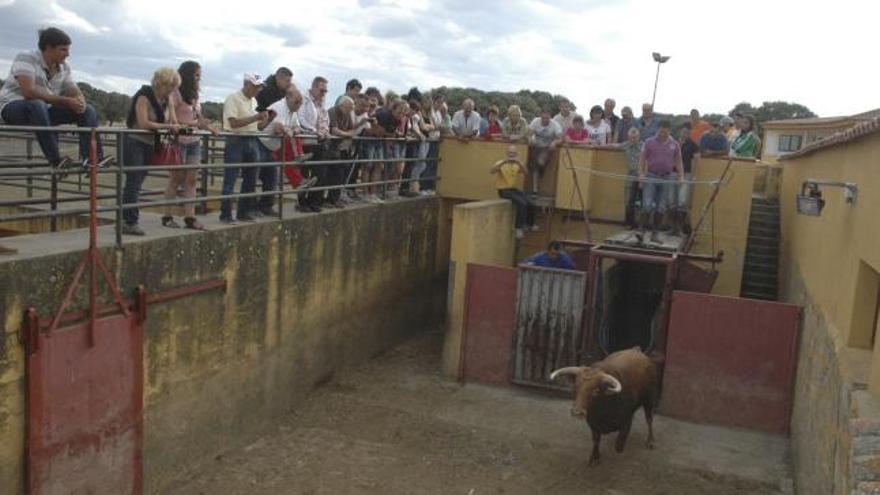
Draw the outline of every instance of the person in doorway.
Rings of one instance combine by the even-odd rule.
[[[534,208],[524,193],[517,186],[519,175],[526,176],[527,170],[519,159],[515,145],[510,145],[507,150],[505,158],[495,163],[490,170],[490,174],[495,176],[495,184],[499,197],[510,200],[516,209],[515,226],[515,237],[521,240],[524,236],[524,230],[528,228],[533,231],[538,231],[537,227],[534,223]]]
[[[568,270],[575,270],[575,266],[571,256],[562,250],[561,242],[555,241],[551,241],[548,245],[546,251],[536,253],[526,259],[521,263],[525,265]]]
[[[170,96],[180,85],[180,76],[174,68],[164,67],[155,71],[150,85],[144,85],[134,94],[126,122],[127,128],[154,131],[167,131],[176,132],[179,128],[174,111],[174,105],[170,105]],[[150,164],[150,160],[155,153],[159,135],[129,134],[124,137],[124,166],[140,167]],[[140,191],[147,172],[142,170],[127,171],[123,194],[123,205],[139,203]],[[128,207],[124,209],[122,214],[124,222],[122,228],[122,234],[143,236],[145,233],[139,224],[139,208]],[[163,217],[163,225],[167,222]]]
[[[264,84],[259,74],[245,73],[242,88],[226,98],[223,109],[223,124],[224,130],[238,135],[227,137],[224,152],[224,162],[230,164],[260,163],[262,157],[261,146],[254,135],[259,131],[258,126],[268,121],[268,111],[257,112],[255,98]],[[254,193],[257,170],[253,167],[231,167],[224,169],[222,193],[225,197],[233,193],[239,173],[242,175],[241,194]],[[238,202],[237,219],[244,222],[252,222],[256,219],[251,213],[255,202],[253,198],[240,198]],[[232,214],[231,199],[221,199],[220,221],[229,224],[235,223]]]
[[[657,135],[644,141],[640,159],[640,182],[642,190],[643,205],[641,230],[644,234],[649,218],[652,226],[651,241],[659,242],[658,231],[661,225],[663,217],[672,201],[675,189],[673,181],[677,176],[679,183],[682,179],[682,164],[681,149],[677,141],[670,136],[670,121],[660,121],[657,126]]]
[[[196,61],[184,61],[177,70],[181,81],[179,89],[171,93],[171,101],[177,121],[181,126],[206,130],[216,135],[218,131],[210,126],[208,120],[203,117],[199,100],[201,72],[201,66]],[[177,197],[178,186],[183,185],[184,198],[193,199],[196,195],[196,179],[198,170],[193,169],[178,171],[171,171],[168,185],[165,192],[165,199],[173,199]],[[190,135],[182,135],[177,138],[180,144],[181,160],[182,164],[195,165],[202,163],[201,137]],[[184,208],[184,225],[186,229],[204,230],[204,226],[195,216],[195,203],[185,203]],[[181,226],[173,219],[173,207],[169,206],[161,223],[167,227],[178,228]]]
[[[18,53],[13,60],[9,75],[0,89],[0,123],[44,127],[76,123],[79,127],[98,127],[98,119],[95,107],[87,102],[84,96],[72,78],[71,69],[66,60],[70,54],[71,38],[62,30],[52,27],[38,31],[38,51]],[[65,170],[71,168],[74,164],[72,159],[60,155],[57,132],[42,131],[36,133],[38,144],[52,169]],[[79,163],[83,170],[87,169],[91,138],[89,132],[78,133],[79,141]],[[102,142],[100,134],[97,138],[97,156],[98,166],[106,165],[109,159],[104,159]]]
[[[699,146],[693,138],[693,130],[690,123],[684,123],[680,130],[680,142],[682,162],[683,179],[678,183],[675,203],[676,207],[673,213],[673,235],[680,235],[681,233],[690,234],[691,230],[689,216],[692,193],[692,180],[701,156]]]

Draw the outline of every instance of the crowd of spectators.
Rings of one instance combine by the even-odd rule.
[[[295,87],[292,70],[282,66],[265,79],[254,73],[243,74],[241,87],[224,99],[222,129],[227,134],[224,151],[225,163],[245,166],[224,168],[222,195],[232,195],[240,175],[242,195],[255,193],[258,181],[262,192],[271,193],[278,190],[278,166],[248,165],[288,160],[298,165],[284,168],[284,177],[297,191],[298,211],[312,213],[328,208],[344,208],[350,201],[382,202],[393,196],[434,195],[440,138],[503,140],[530,145],[525,165],[511,148],[507,157],[492,168],[499,194],[517,204],[517,233],[534,226],[529,198],[513,185],[518,174],[530,175],[534,193],[555,149],[563,144],[622,148],[627,158],[629,178],[625,181],[626,221],[629,226],[661,223],[653,219],[669,210],[678,212],[671,224],[687,227],[682,215],[690,198],[689,182],[701,155],[757,156],[760,145],[753,117],[743,114],[708,124],[695,109],[690,122],[671,135],[669,122],[656,119],[651,104],[643,104],[638,119],[627,105],[616,115],[614,98],[591,107],[587,117],[577,114],[571,103],[563,100],[556,109],[545,108],[529,123],[518,106],[486,108],[482,117],[469,97],[451,114],[443,94],[421,94],[415,87],[404,97],[350,80],[332,106],[327,103],[328,79],[316,76],[306,90]],[[0,91],[0,121],[7,124],[44,126],[73,123],[88,127],[98,126],[95,108],[87,103],[71,77],[71,70],[66,62],[72,41],[67,34],[55,27],[39,32],[38,50],[18,54]],[[179,131],[192,128],[218,133],[203,117],[199,101],[201,69],[197,61],[185,61],[178,68],[162,67],[155,71],[150,84],[140,88],[134,96],[126,124],[131,129]],[[234,211],[232,199],[221,200],[220,219],[224,223],[251,222],[262,216],[276,215],[273,194],[239,198]],[[39,145],[51,166],[64,171],[76,163],[85,167],[89,152],[88,134],[81,134],[79,160],[60,156],[56,132],[37,132]],[[125,137],[125,167],[149,164],[160,146],[158,135],[130,134]],[[195,170],[172,171],[165,197],[195,197]],[[202,159],[201,138],[181,134],[178,139],[181,163],[198,164]],[[134,170],[127,172],[122,201],[128,204],[137,203],[146,172]],[[191,204],[185,207],[182,225],[175,220],[170,207],[162,218],[163,227],[204,229]],[[136,207],[125,208],[123,233],[143,236]],[[100,142],[97,150],[99,166],[112,160],[104,157]],[[636,204],[641,204],[642,220],[636,221]],[[335,164],[309,164],[326,159]]]

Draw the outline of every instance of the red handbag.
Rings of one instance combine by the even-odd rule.
[[[166,135],[159,143],[152,157],[151,164],[154,165],[180,165],[182,162],[180,147],[176,136]]]

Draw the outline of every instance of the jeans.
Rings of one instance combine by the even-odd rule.
[[[258,173],[259,179],[261,183],[261,189],[263,193],[272,192],[276,192],[278,188],[278,170],[276,165],[259,166]],[[258,207],[261,212],[266,212],[272,209],[275,197],[271,195],[266,196],[261,196],[258,200]],[[269,162],[274,161],[272,155],[272,151],[265,147],[262,143],[258,143],[258,147],[261,155],[260,162]]]
[[[98,123],[96,110],[91,104],[87,104],[84,113],[78,115],[68,108],[56,105],[50,105],[42,100],[33,99],[31,100],[18,100],[7,103],[3,108],[0,116],[7,124],[14,125],[51,126],[76,123],[80,127],[97,127]],[[45,157],[53,164],[57,163],[60,159],[57,132],[42,131],[36,133],[38,142]],[[84,160],[89,158],[90,141],[91,137],[89,133],[79,133],[79,159]],[[97,160],[103,159],[103,150],[101,136],[97,135]]]
[[[534,224],[534,209],[525,194],[519,190],[512,187],[507,189],[499,189],[498,192],[499,197],[510,200],[514,204],[516,211],[516,218],[515,223],[518,230]]]
[[[149,164],[151,158],[154,152],[154,146],[132,138],[128,136],[124,136],[124,166],[135,166],[139,167]],[[147,171],[131,171],[125,173],[125,182],[123,192],[123,205],[139,203],[139,195],[143,182],[147,175]],[[139,210],[136,208],[129,208],[123,210],[122,216],[126,224],[133,225],[139,223]]]
[[[428,141],[428,152],[426,158],[426,168],[422,175],[427,178],[420,180],[420,189],[432,191],[436,189],[436,177],[438,169],[438,161],[435,159],[439,157],[440,141]]]
[[[685,212],[689,211],[690,207],[692,191],[692,186],[689,182],[693,178],[693,173],[684,173],[684,182],[677,185],[677,198],[676,205],[678,210]]]
[[[324,176],[327,186],[340,186],[345,184],[348,174],[349,166],[344,164],[336,164],[324,166]],[[351,153],[347,150],[340,150],[336,149],[328,153],[331,160],[346,160],[351,158]],[[327,202],[334,203],[340,200],[341,193],[341,189],[334,189],[327,192]]]
[[[257,138],[248,136],[231,136],[227,138],[224,153],[224,163],[258,163],[261,159],[260,145]],[[242,176],[242,183],[240,191],[242,194],[253,193],[255,189],[257,170],[253,167],[233,167],[224,169],[224,174],[222,186],[222,195],[232,195],[240,172]],[[254,198],[239,198],[237,215],[240,217],[253,209],[256,203]],[[232,220],[231,199],[222,199],[221,204],[220,219]]]
[[[656,182],[646,181],[642,190],[643,198],[643,211],[648,212],[665,213],[666,209],[674,203],[675,184],[668,182]],[[676,175],[671,173],[662,175],[650,172],[646,175],[648,179],[660,179],[670,181],[675,179]]]
[[[633,172],[629,172],[628,179],[625,183],[625,222],[628,226],[632,227],[636,226],[635,209],[639,191],[638,174]]]

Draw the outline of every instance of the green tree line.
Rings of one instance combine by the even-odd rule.
[[[448,87],[443,86],[429,90],[433,94],[439,93],[445,96],[451,113],[461,107],[463,101],[468,97],[474,100],[478,111],[482,113],[490,106],[497,106],[503,115],[509,106],[518,104],[527,120],[536,116],[544,109],[549,109],[554,115],[562,101],[571,101],[566,96],[547,92],[524,89],[516,92],[486,91],[474,88]],[[131,104],[131,96],[115,92],[108,92],[85,83],[77,83],[88,101],[94,105],[98,113],[99,122],[110,126],[124,122]],[[816,117],[805,105],[782,101],[767,101],[756,107],[747,102],[739,103],[727,113],[731,116],[737,112],[753,115],[759,125],[767,121],[785,119]],[[201,106],[205,117],[215,121],[222,120],[222,102],[204,101]],[[689,113],[675,114],[657,113],[658,117],[669,119],[675,127],[689,120]],[[724,115],[718,114],[706,114],[702,117],[710,122],[719,120]],[[640,105],[630,105],[638,118],[640,111]],[[576,110],[583,115],[588,114],[589,108]],[[619,103],[615,112],[619,113],[623,105]],[[601,105],[604,100],[597,100],[596,104]]]

